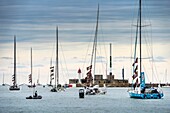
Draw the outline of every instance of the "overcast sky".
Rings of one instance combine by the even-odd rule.
[[[109,74],[109,64],[108,60],[109,56],[109,43],[112,43],[113,66],[112,70],[116,78],[121,79],[121,69],[125,67],[125,78],[131,81],[132,67],[132,59],[130,58],[133,54],[134,46],[135,28],[136,20],[137,16],[138,0],[65,0],[10,0],[1,0],[0,5],[0,79],[2,83],[2,75],[5,74],[5,82],[11,84],[11,82],[13,71],[13,38],[15,34],[17,38],[17,73],[18,83],[28,83],[28,76],[30,73],[30,48],[33,47],[33,78],[35,83],[38,76],[38,70],[40,70],[40,82],[44,84],[49,83],[49,73],[50,59],[53,58],[53,65],[55,62],[55,34],[56,26],[59,26],[59,54],[60,81],[63,83],[68,83],[68,78],[78,78],[77,69],[81,67],[84,77],[86,72],[84,71],[89,64],[91,51],[92,51],[92,42],[94,37],[95,31],[97,7],[98,3],[100,5],[98,43],[98,49],[97,66],[101,62],[103,62],[102,66],[97,67],[96,72],[98,74],[104,74],[105,79],[106,69]],[[143,71],[145,71],[147,82],[167,82],[165,79],[165,70],[167,69],[169,83],[170,79],[169,73],[170,69],[170,25],[169,18],[170,6],[169,8],[170,0],[143,0],[142,15],[143,16],[142,21],[143,25],[150,25],[142,28],[143,35],[143,61],[146,62],[146,67],[143,63]],[[154,57],[154,75],[150,72],[151,68],[150,64],[152,53]],[[152,48],[154,49],[147,49]]]

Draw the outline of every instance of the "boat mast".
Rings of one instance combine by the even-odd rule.
[[[140,12],[139,17],[140,15],[139,24],[140,24],[139,27],[139,36],[140,50],[140,74],[141,76],[142,68],[142,54],[141,56],[142,52],[141,39],[141,16],[142,18],[141,9],[141,0],[139,0],[139,14]]]
[[[96,27],[94,40],[93,45],[92,55],[91,60],[91,65],[92,67],[93,59],[93,53],[94,55],[94,64],[93,75],[94,77],[95,76],[95,71],[96,59],[97,45],[97,41],[98,27],[99,13],[99,5],[98,3],[97,17]],[[94,83],[94,78],[93,76],[93,79],[92,83]]]
[[[109,78],[110,82],[112,78],[112,44],[110,42],[110,71],[109,76],[110,74]]]
[[[16,36],[14,34],[14,71],[13,82],[13,86],[16,86],[17,82],[16,84]]]
[[[39,84],[39,80],[40,74],[40,69],[38,69],[38,75],[37,84]]]
[[[58,64],[58,27],[56,27],[56,67],[55,80],[56,78],[55,83],[55,87],[56,85],[56,81],[58,86],[59,83],[59,78],[58,74],[59,72],[58,67],[59,69]]]
[[[30,79],[31,85],[32,87],[32,46],[31,48],[31,74]]]

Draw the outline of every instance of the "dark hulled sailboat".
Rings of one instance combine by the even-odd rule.
[[[29,81],[30,85],[28,85],[29,88],[36,87],[35,84],[32,84],[32,69],[33,71],[32,66],[32,47],[31,49],[31,74],[29,76]]]
[[[58,26],[56,29],[56,61],[55,72],[55,76],[54,80],[55,78],[55,83],[52,89],[51,88],[51,92],[57,92],[58,91],[59,79],[59,73],[58,60]],[[53,68],[54,68],[54,67],[53,66]]]
[[[12,80],[13,84],[14,85],[10,86],[9,90],[20,90],[19,86],[17,84],[17,80],[16,76],[17,78],[16,73],[16,36],[14,36],[14,74],[12,76]]]

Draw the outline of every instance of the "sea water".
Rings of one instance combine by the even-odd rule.
[[[129,96],[128,91],[127,93],[128,88],[108,88],[107,90],[107,94],[103,95],[85,95],[85,99],[80,99],[79,96],[79,89],[81,88],[69,88],[67,89],[63,92],[50,92],[51,87],[46,86],[44,89],[41,85],[35,88],[36,89],[30,88],[26,86],[22,86],[20,87],[20,91],[9,91],[9,86],[0,86],[0,113],[170,113],[170,88],[163,88],[164,95],[164,99],[135,99],[129,98]],[[26,99],[27,96],[33,95],[34,90],[38,90],[38,95],[42,95],[42,99],[38,100],[34,99]]]

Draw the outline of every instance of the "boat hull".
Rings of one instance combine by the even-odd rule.
[[[14,90],[20,90],[20,88],[16,86],[10,86],[9,90],[13,91]]]
[[[34,85],[28,85],[29,88],[33,88],[37,86]]]
[[[42,99],[42,95],[41,97],[40,95],[36,97],[32,96],[26,97],[26,99]]]
[[[159,93],[145,94],[144,93],[138,94],[133,92],[129,92],[130,98],[144,99],[160,99],[164,96],[163,93]]]
[[[53,88],[52,87],[51,92],[57,92],[59,91],[55,88]]]

